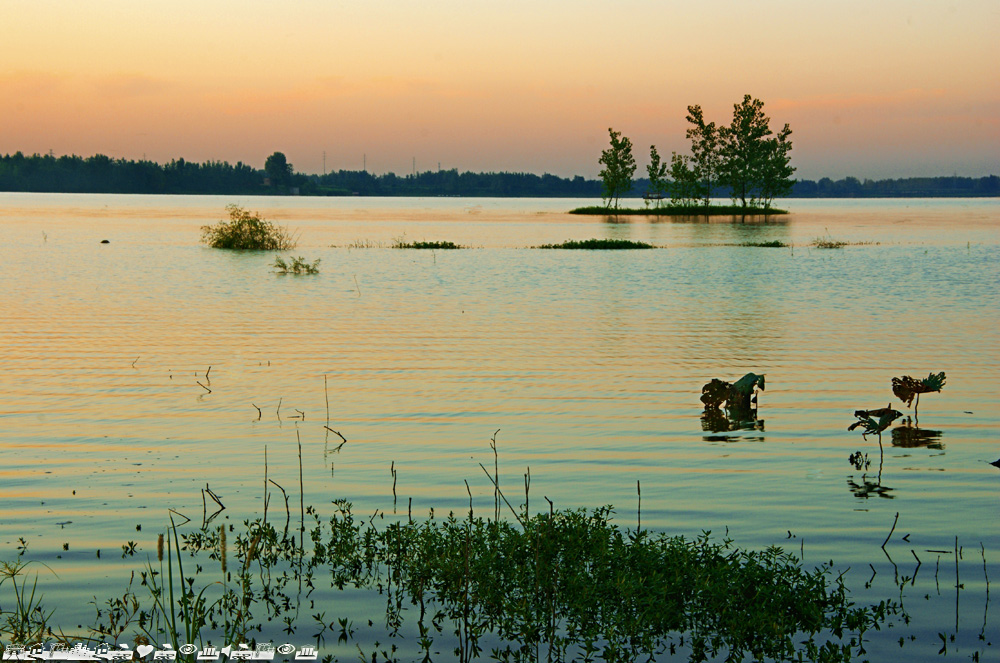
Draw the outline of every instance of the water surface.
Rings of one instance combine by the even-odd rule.
[[[478,464],[492,465],[491,436],[498,440],[501,485],[523,502],[524,473],[531,468],[531,509],[615,506],[620,524],[635,526],[640,483],[642,526],[689,536],[708,529],[745,547],[779,545],[802,552],[807,566],[830,560],[845,570],[859,602],[900,596],[899,574],[918,577],[902,590],[916,640],[905,645],[908,657],[937,659],[941,632],[957,635],[947,657],[995,656],[996,622],[986,600],[986,577],[1000,578],[1000,536],[996,524],[1000,472],[988,463],[999,458],[1000,200],[788,201],[793,214],[754,224],[718,220],[575,217],[564,211],[593,201],[462,199],[326,199],[0,194],[0,350],[0,559],[13,559],[20,539],[59,576],[39,581],[67,625],[89,619],[93,594],[122,585],[132,560],[119,561],[121,544],[132,539],[150,555],[172,508],[200,522],[205,484],[222,497],[230,523],[260,515],[266,447],[269,475],[298,496],[298,441],[303,447],[305,502],[319,506],[346,497],[359,513],[393,512],[393,468],[396,473],[397,512],[467,509],[466,479],[484,513],[492,511],[493,490]],[[262,212],[299,233],[297,255],[322,260],[318,276],[273,274],[273,254],[224,252],[199,245],[199,227],[221,219],[232,201]],[[919,420],[893,437],[887,432],[880,475],[878,443],[846,431],[855,409],[892,405],[891,377],[947,371],[945,390],[921,398]],[[734,380],[749,371],[767,374],[757,429],[725,432],[703,430],[700,388],[712,377]],[[529,246],[591,237],[637,239],[664,247],[653,251],[539,251]],[[475,248],[455,252],[383,249],[397,239],[448,240]],[[875,661],[898,655],[900,631],[875,634],[868,650]],[[854,469],[847,457],[860,449],[876,462],[867,471]],[[821,236],[854,244],[834,251],[809,246]],[[773,239],[791,245],[780,249],[738,246]],[[962,589],[957,602],[954,553],[957,536]],[[345,446],[323,426],[328,424],[349,439]],[[881,549],[898,512],[894,536]]]

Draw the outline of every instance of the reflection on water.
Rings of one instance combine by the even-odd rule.
[[[944,449],[944,445],[940,438],[943,436],[943,431],[923,428],[919,428],[908,421],[905,425],[894,428],[891,432],[892,438],[892,446],[897,447],[909,448],[916,447],[924,447],[936,450],[940,450]]]

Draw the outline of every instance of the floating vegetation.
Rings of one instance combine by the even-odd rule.
[[[657,248],[655,245],[639,241],[620,239],[590,239],[586,240],[568,240],[560,244],[553,244],[541,245],[534,248],[541,249],[568,249],[591,250],[619,250],[642,249],[650,249]]]
[[[273,266],[275,269],[276,273],[285,274],[289,273],[296,274],[314,274],[318,273],[318,265],[322,259],[317,259],[311,263],[307,261],[302,257],[292,257],[289,263],[279,256],[276,256]]]
[[[244,250],[288,250],[294,248],[297,242],[289,231],[261,217],[258,212],[250,212],[235,204],[225,206],[229,216],[229,221],[221,221],[215,225],[202,227],[202,242],[213,248]]]
[[[347,244],[345,248],[354,249],[364,249],[385,248],[384,242],[367,239],[358,239]]]
[[[749,242],[744,242],[739,244],[738,246],[747,247],[776,248],[786,248],[790,246],[788,244],[779,240],[769,240],[771,241]]]
[[[815,238],[811,244],[812,247],[823,249],[838,249],[848,245],[848,242],[836,240],[829,238]]]
[[[449,241],[428,241],[406,242],[404,238],[397,238],[393,240],[392,248],[399,249],[435,249],[450,250],[468,248]]]

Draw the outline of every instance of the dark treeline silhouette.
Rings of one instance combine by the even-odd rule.
[[[914,197],[1000,197],[1000,177],[992,175],[987,177],[975,178],[953,176],[947,177],[929,177],[874,180],[866,179],[862,181],[852,177],[834,181],[829,178],[823,178],[817,181],[803,180],[796,182],[791,193],[792,197],[846,198]]]
[[[178,159],[162,165],[148,160],[134,161],[97,155],[91,157],[39,155],[26,156],[19,152],[0,156],[0,191],[90,193],[277,195],[297,193],[303,195],[518,197],[557,197],[600,198],[602,191],[602,181],[580,177],[564,178],[549,174],[511,173],[506,172],[476,173],[453,170],[428,171],[402,176],[391,173],[377,175],[364,171],[338,171],[323,175],[308,175],[292,171],[284,183],[274,183],[266,171],[240,162],[234,165],[223,161],[208,161],[200,164]],[[910,178],[862,181],[852,177],[834,181],[828,178],[797,181],[789,197],[1000,197],[1000,177],[992,175],[983,178],[951,177]],[[639,198],[648,188],[648,180],[638,179],[626,196]],[[727,196],[728,191],[715,191],[716,196]]]

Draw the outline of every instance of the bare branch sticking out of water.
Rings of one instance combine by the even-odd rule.
[[[137,356],[135,360],[134,360],[131,365],[133,369],[134,367],[135,369],[135,365],[138,360],[141,357]]]
[[[252,403],[251,404],[258,412],[258,422],[262,417],[262,413],[261,408]]]
[[[204,385],[199,381],[196,381],[196,385],[197,384],[207,391],[208,393],[212,393],[212,390],[208,387]]]
[[[884,551],[886,545],[890,539],[898,521],[899,513],[898,511],[895,516],[894,522],[890,531],[888,535],[883,543],[881,547]]]
[[[324,426],[324,428],[335,434],[342,439],[342,443],[332,450],[335,452],[341,451],[340,450],[347,441],[347,439],[339,432],[333,429],[328,426]]]

